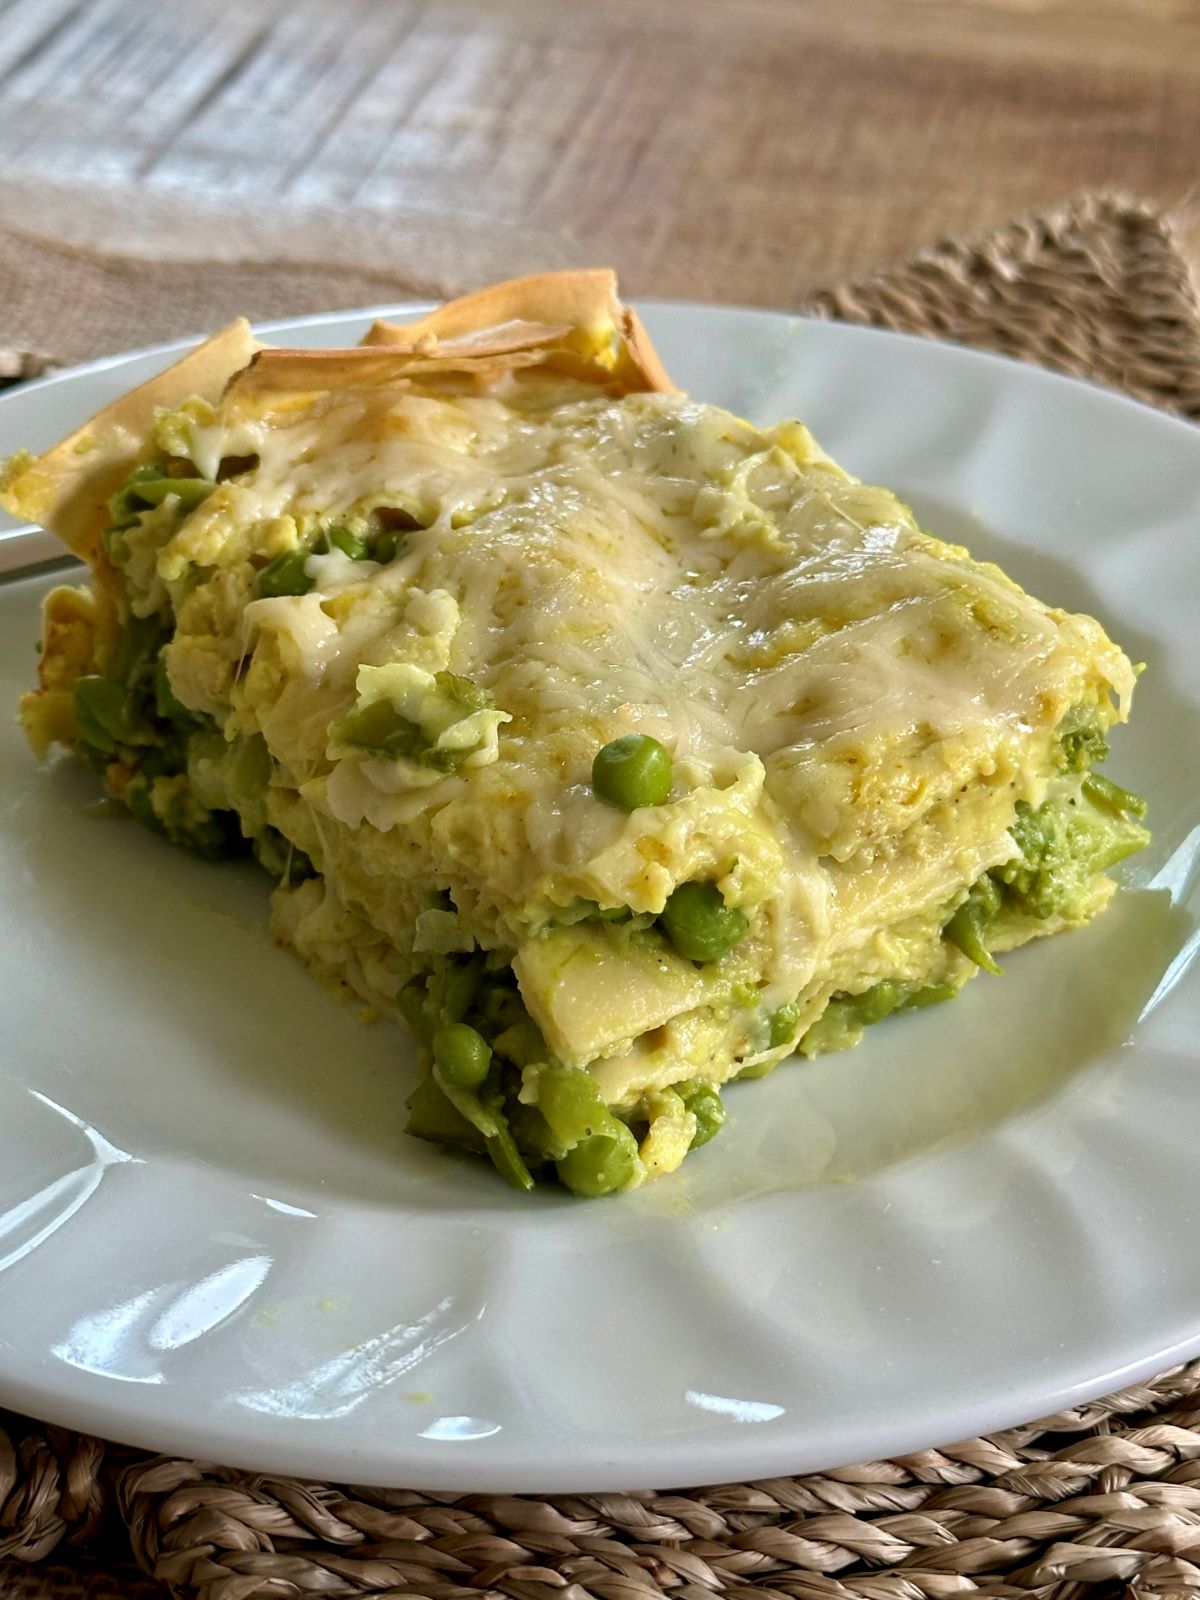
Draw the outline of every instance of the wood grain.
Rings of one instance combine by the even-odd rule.
[[[1188,0],[503,0],[0,0],[0,212],[8,224],[84,243],[170,256],[288,257],[386,268],[452,288],[511,271],[571,263],[613,262],[633,292],[776,304],[901,257],[943,233],[978,230],[1087,186],[1123,189],[1171,202],[1200,179],[1200,5]]]

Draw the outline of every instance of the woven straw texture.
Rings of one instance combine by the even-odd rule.
[[[1200,1361],[1092,1404],[986,1438],[820,1474],[684,1492],[646,1492],[549,1498],[439,1495],[309,1483],[142,1453],[0,1413],[0,1600],[245,1600],[371,1595],[419,1600],[662,1600],[945,1600],[962,1595],[1068,1600],[1123,1595],[1149,1600],[1200,1594]],[[958,339],[1090,378],[1200,420],[1200,314],[1180,234],[1185,222],[1116,196],[1085,196],[1055,212],[1022,218],[981,241],[946,241],[899,267],[813,297],[810,313]],[[89,304],[87,328],[76,320],[62,349],[73,358],[115,346],[133,282],[141,309],[152,308],[177,290],[177,263],[159,280],[153,264],[113,262],[15,240],[0,238],[0,307],[22,309],[19,326],[51,325],[30,287],[39,276],[68,305]],[[369,293],[341,276],[335,296],[321,270],[233,268],[212,301],[193,293],[188,320],[217,322],[231,288],[252,287],[242,305],[260,316],[313,309],[312,296],[326,292],[326,305],[428,292],[428,287],[372,278]],[[24,342],[11,324],[9,350],[0,349],[0,382],[30,377],[50,363],[47,343]]]

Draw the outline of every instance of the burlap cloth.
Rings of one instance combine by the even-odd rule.
[[[1068,1600],[1079,1594],[1161,1597],[1200,1593],[1200,1361],[1107,1399],[989,1437],[814,1475],[687,1491],[536,1497],[424,1494],[281,1479],[135,1451],[0,1413],[0,1559],[0,1599],[144,1600],[165,1594],[219,1600],[374,1594],[445,1600],[500,1594],[518,1600],[705,1600],[714,1595],[753,1600],[923,1600],[972,1593]],[[1179,222],[1124,198],[1085,196],[1056,212],[1022,218],[980,241],[946,241],[904,265],[812,298],[806,311],[961,340],[1083,375],[1200,420],[1200,318]],[[464,285],[404,282],[319,268],[166,265],[101,259],[3,234],[0,238],[0,370],[14,380],[46,365],[206,328],[237,312],[262,317],[451,292]]]

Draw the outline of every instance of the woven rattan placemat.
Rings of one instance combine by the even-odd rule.
[[[186,1600],[281,1600],[366,1594],[444,1600],[501,1595],[517,1600],[712,1600],[927,1600],[974,1594],[1072,1600],[1084,1594],[1164,1597],[1200,1594],[1200,1362],[1090,1405],[992,1436],[820,1474],[682,1492],[653,1491],[557,1497],[456,1496],[326,1485],[145,1454],[0,1413],[0,1600],[149,1600],[170,1591]],[[974,343],[1095,379],[1200,420],[1200,315],[1177,223],[1120,197],[1085,196],[1058,211],[1022,218],[980,241],[946,241],[903,266],[813,298],[808,311]],[[212,275],[91,257],[7,235],[0,250],[0,339],[0,375],[31,376],[57,350],[78,357],[123,344],[132,301],[140,308],[142,341],[181,330],[168,311],[195,328],[240,308],[261,316],[426,293],[433,287],[306,269],[224,268]],[[75,312],[56,346],[47,295]]]

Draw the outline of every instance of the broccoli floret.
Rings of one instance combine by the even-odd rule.
[[[1051,800],[1035,810],[1020,802],[1011,832],[1021,854],[992,870],[997,881],[1005,887],[1007,900],[1023,912],[1040,920],[1058,916],[1070,918],[1078,915],[1087,902],[1095,877],[1144,846],[1150,835],[1128,814],[1130,810],[1144,810],[1144,803],[1112,785],[1100,789],[1101,780],[1091,778],[1086,781],[1079,799],[1065,805]],[[1125,805],[1112,797],[1124,796]]]
[[[1109,746],[1104,734],[1098,725],[1094,722],[1065,728],[1060,737],[1060,764],[1063,771],[1070,773],[1084,772],[1101,763],[1109,754]]]

